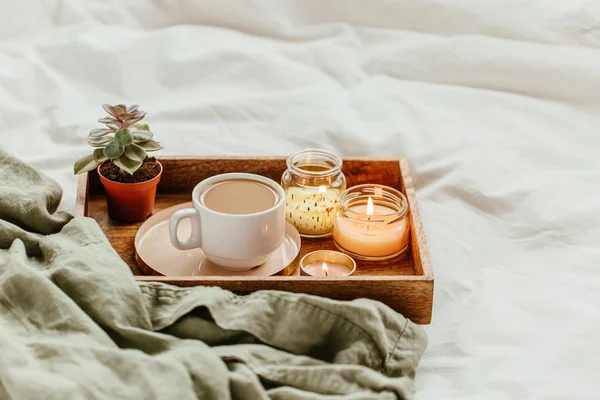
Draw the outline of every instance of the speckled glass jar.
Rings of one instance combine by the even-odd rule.
[[[286,219],[295,226],[301,236],[313,238],[331,236],[336,213],[341,193],[346,189],[346,180],[342,170],[342,159],[330,151],[319,149],[305,149],[292,154],[287,158],[287,169],[283,174],[281,183],[286,193]]]

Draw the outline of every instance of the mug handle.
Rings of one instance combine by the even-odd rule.
[[[170,240],[174,247],[180,250],[187,250],[200,247],[201,245],[200,217],[199,213],[193,208],[188,208],[186,209],[178,210],[171,216],[169,224],[169,230]],[[177,233],[179,224],[183,218],[191,218],[191,233],[188,239],[182,242],[178,239]]]

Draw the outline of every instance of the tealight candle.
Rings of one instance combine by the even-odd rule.
[[[394,257],[404,252],[408,248],[409,228],[407,216],[408,208],[406,199],[402,193],[390,187],[379,185],[359,185],[346,190],[341,197],[339,209],[335,219],[333,234],[334,242],[340,250],[351,255],[356,258],[367,260],[380,260]]]
[[[283,174],[281,183],[286,193],[286,219],[295,226],[302,237],[323,237],[331,235],[340,195],[346,188],[345,175],[341,172],[342,161],[340,157],[326,150],[314,149],[305,149],[290,155],[287,160],[287,169]]]
[[[355,270],[356,264],[352,258],[345,254],[336,251],[326,250],[319,250],[307,254],[300,260],[300,265],[303,275],[308,275],[316,277],[339,277],[351,275]]]

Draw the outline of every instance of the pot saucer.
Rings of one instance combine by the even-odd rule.
[[[205,257],[201,249],[179,250],[172,245],[169,238],[169,221],[172,214],[180,209],[192,207],[192,202],[187,202],[163,210],[155,214],[141,225],[136,234],[135,239],[136,261],[144,273],[152,275],[177,276],[268,276],[280,273],[288,276],[295,268],[294,261],[300,251],[301,241],[299,234],[292,224],[286,221],[286,231],[283,244],[277,249],[266,263],[247,271],[231,271],[220,268]],[[178,229],[178,236],[182,239],[188,237],[191,231],[190,219],[185,219],[180,222]]]

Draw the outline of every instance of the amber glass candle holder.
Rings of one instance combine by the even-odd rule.
[[[404,195],[397,190],[390,187],[373,184],[366,184],[352,187],[343,192],[335,219],[333,234],[334,242],[338,249],[350,255],[354,258],[364,260],[382,260],[396,257],[408,249],[409,236],[408,209],[408,204]]]
[[[287,158],[287,170],[283,173],[281,184],[286,193],[286,219],[295,226],[301,236],[313,238],[330,236],[333,229],[335,216],[341,193],[346,189],[346,180],[342,170],[342,159],[337,155],[329,151],[320,149],[305,149],[292,154]]]

